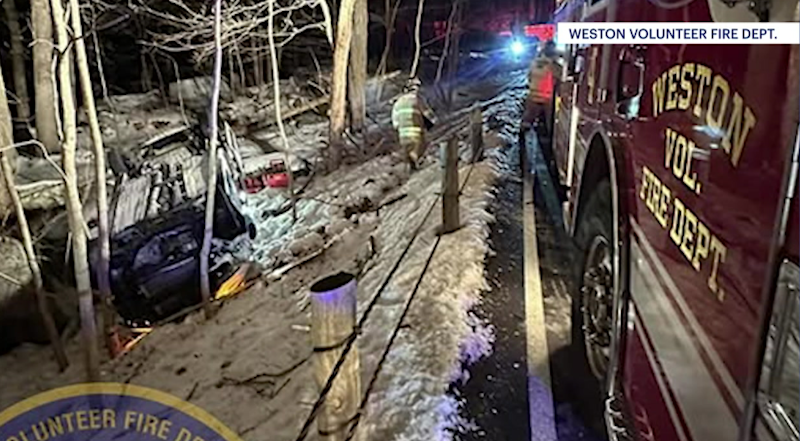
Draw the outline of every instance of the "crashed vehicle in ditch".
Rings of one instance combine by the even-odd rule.
[[[207,137],[199,125],[175,128],[148,142],[133,154],[112,159],[112,167],[116,169],[117,182],[111,201],[109,220],[111,235],[110,281],[116,310],[130,327],[149,326],[200,302],[199,254],[203,242],[207,163]],[[209,269],[212,292],[237,270],[228,249],[232,241],[244,235],[255,238],[256,230],[254,224],[242,210],[244,193],[241,189],[242,163],[235,135],[227,124],[222,123],[220,129],[220,143],[217,151],[218,171],[213,238]],[[94,240],[90,245],[93,268],[97,268],[99,248]]]

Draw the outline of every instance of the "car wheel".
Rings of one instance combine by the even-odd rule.
[[[611,189],[608,181],[602,181],[590,196],[580,218],[576,235],[576,240],[579,252],[579,261],[575,293],[572,304],[572,345],[576,352],[575,357],[581,363],[582,391],[583,396],[581,412],[587,424],[597,432],[604,432],[604,389],[611,353],[613,314],[613,291],[614,258]]]

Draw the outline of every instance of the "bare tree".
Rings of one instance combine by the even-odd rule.
[[[388,63],[388,59],[390,54],[395,27],[396,20],[402,1],[403,0],[396,0],[393,7],[390,4],[390,0],[386,0],[385,9],[386,7],[386,41],[383,53],[382,54],[380,62],[376,71],[376,75],[382,75],[386,73]]]
[[[453,40],[454,28],[456,25],[456,18],[459,11],[460,4],[460,0],[454,0],[452,6],[451,12],[447,22],[445,42],[442,54],[438,64],[437,71],[434,84],[438,84],[441,79],[446,61],[452,56],[458,57],[458,52],[456,48],[455,54],[451,54],[453,51],[451,47],[451,41]]]
[[[112,313],[112,298],[109,275],[110,257],[110,246],[108,208],[106,164],[106,156],[104,147],[94,99],[87,54],[83,34],[80,11],[78,0],[70,0],[72,30],[77,37],[74,41],[74,45],[83,101],[83,106],[88,118],[95,159],[95,166],[97,201],[98,240],[100,247],[100,254],[96,273],[98,290],[100,294],[102,319],[106,347],[112,359],[116,354],[114,342],[116,333],[114,317]]]
[[[273,86],[276,119],[283,144],[287,173],[289,180],[288,188],[291,201],[293,221],[297,222],[296,199],[294,192],[294,180],[289,153],[289,145],[284,126],[281,109],[280,91],[279,74],[276,47],[274,37],[274,2],[269,1],[269,13],[271,18],[268,23],[268,29],[271,61],[270,64],[272,68]]]
[[[356,0],[342,0],[338,19],[337,34],[334,52],[330,114],[330,166],[337,167],[340,161],[340,151],[342,147],[346,118],[346,105],[347,75],[349,55],[352,40],[353,17]]]
[[[349,99],[351,114],[351,129],[356,132],[361,131],[364,127],[366,119],[366,103],[365,92],[367,73],[368,25],[368,0],[356,0],[353,24],[352,52],[349,65],[349,89],[350,95]]]
[[[57,101],[53,73],[53,35],[51,10],[49,0],[31,0],[31,10],[33,41],[33,65],[34,71],[35,115],[37,137],[49,153],[58,150],[59,144],[57,120]]]
[[[214,0],[214,40],[215,50],[213,78],[213,87],[211,97],[211,104],[209,110],[210,138],[208,145],[207,194],[206,199],[204,235],[200,258],[200,275],[201,293],[206,319],[210,319],[213,315],[213,309],[211,303],[211,294],[209,272],[209,261],[213,235],[215,204],[217,180],[217,146],[219,138],[219,128],[218,119],[223,51],[221,40],[221,6],[222,0]]]
[[[4,185],[13,204],[33,282],[34,293],[45,330],[51,343],[57,363],[62,371],[68,366],[68,361],[56,328],[43,287],[41,272],[34,249],[30,230],[21,200],[14,183],[14,170],[9,156],[14,157],[8,153],[7,149],[12,148],[11,152],[13,153],[13,143],[11,119],[7,100],[5,94],[5,85],[1,70],[0,73],[0,167]]]
[[[412,78],[416,77],[420,58],[421,50],[421,26],[425,0],[419,0],[416,20],[415,31],[415,54],[412,66],[410,72],[410,77]]]
[[[19,15],[16,7],[15,0],[4,0],[2,1],[10,34],[11,46],[10,52],[13,72],[13,79],[16,98],[16,108],[18,118],[28,122],[30,114],[28,91],[25,63],[23,38],[19,22]]]
[[[265,27],[273,15],[278,27],[272,31],[278,46],[282,46],[308,31],[316,30],[324,32],[327,39],[332,44],[332,33],[329,7],[326,0],[293,0],[270,5],[278,0],[263,1],[253,0],[238,1],[223,9],[221,17],[222,29],[220,37],[220,46],[229,52],[235,51],[235,46],[241,46],[254,37],[258,37],[264,41],[268,38]],[[182,0],[167,0],[172,7],[170,10],[152,8],[146,1],[139,1],[139,8],[159,22],[159,31],[150,33],[152,37],[152,45],[166,52],[193,52],[196,63],[204,61],[215,52],[213,19],[202,10],[195,10]],[[322,13],[315,14],[317,7]],[[268,14],[271,7],[273,14]]]
[[[71,77],[71,62],[67,29],[64,10],[60,0],[52,0],[51,4],[57,39],[57,47],[59,55],[58,70],[59,85],[61,90],[60,97],[62,106],[63,130],[62,157],[65,179],[65,196],[72,242],[72,252],[79,303],[87,376],[88,381],[99,381],[99,358],[97,334],[92,290],[89,271],[86,234],[84,227],[83,211],[77,182],[76,155],[76,116]]]

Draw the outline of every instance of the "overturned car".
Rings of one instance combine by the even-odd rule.
[[[198,125],[174,129],[148,142],[134,154],[115,158],[112,163],[118,177],[111,203],[109,218],[111,233],[110,281],[116,308],[122,318],[131,326],[148,326],[200,301],[199,278],[199,256],[203,241],[207,162],[206,135]],[[236,269],[227,249],[232,241],[247,233],[252,240],[256,233],[254,225],[242,211],[242,165],[235,136],[224,122],[220,131],[220,147],[217,151],[218,171],[213,238],[209,275],[212,289],[219,287]],[[93,268],[97,268],[99,250],[95,239],[90,245]]]

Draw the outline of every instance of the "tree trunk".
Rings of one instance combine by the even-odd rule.
[[[19,15],[15,4],[15,0],[4,0],[3,5],[10,34],[11,46],[10,52],[13,71],[13,81],[15,90],[17,117],[29,123],[30,114],[29,99],[26,72],[23,37],[19,23]]]
[[[79,302],[86,367],[87,380],[91,382],[99,380],[99,353],[92,290],[89,271],[86,234],[77,180],[77,173],[75,160],[76,152],[76,112],[70,75],[71,67],[71,59],[68,49],[69,39],[66,26],[63,7],[60,0],[52,0],[52,11],[56,30],[58,51],[62,54],[58,66],[58,75],[61,91],[60,95],[62,107],[63,129],[64,137],[62,149],[63,168],[66,176],[65,189],[69,224],[72,240],[72,252],[77,291],[79,296]]]
[[[334,52],[334,64],[333,68],[330,116],[330,167],[337,168],[340,162],[346,119],[347,68],[352,37],[353,17],[356,0],[342,0],[338,20],[337,35]]]
[[[274,35],[274,2],[270,1],[268,5],[270,18],[268,22],[268,31],[272,72],[272,76],[275,80],[273,83],[274,103],[275,107],[276,118],[283,144],[287,174],[289,180],[288,184],[288,188],[292,209],[293,222],[297,222],[296,200],[294,192],[294,180],[289,153],[289,147],[282,116],[280,93],[279,73]]]
[[[79,37],[74,40],[77,63],[84,107],[88,118],[95,159],[97,202],[98,240],[100,247],[100,254],[96,273],[98,290],[100,294],[102,319],[106,348],[112,358],[116,356],[115,336],[116,332],[115,321],[112,311],[112,297],[109,278],[110,252],[110,239],[108,213],[107,180],[106,173],[106,157],[94,99],[87,54],[84,41],[78,0],[70,0],[73,34]]]
[[[385,47],[378,67],[375,75],[384,75],[388,67],[388,61],[391,50],[395,27],[396,20],[402,0],[396,0],[390,16],[388,16],[388,10],[387,12],[386,39]],[[380,101],[380,96],[378,98]]]
[[[200,258],[200,275],[201,293],[206,319],[213,318],[213,309],[211,303],[211,293],[209,271],[209,261],[213,234],[217,177],[217,156],[216,152],[219,136],[218,114],[223,52],[221,42],[221,0],[215,0],[214,7],[215,20],[214,24],[215,38],[215,51],[213,81],[213,88],[211,96],[211,105],[209,111],[210,136],[208,153],[207,190],[205,213],[204,235]]]
[[[57,363],[62,371],[66,369],[69,364],[47,301],[43,287],[41,272],[33,246],[30,230],[20,197],[14,183],[14,170],[10,158],[14,158],[13,150],[8,151],[4,149],[13,144],[11,119],[7,100],[5,94],[5,86],[2,72],[0,72],[0,144],[3,148],[0,152],[0,164],[3,183],[14,206],[15,212],[34,285],[34,291],[44,327],[52,346]]]
[[[424,4],[425,0],[419,0],[418,8],[415,27],[415,53],[413,63],[410,72],[410,78],[414,78],[417,76],[417,72],[418,68],[421,51],[421,25],[424,8]]]
[[[107,84],[104,72],[102,51],[96,29],[92,30],[93,45],[98,73],[101,85],[102,95],[107,105],[114,111],[114,106],[109,96]],[[96,28],[96,11],[93,3],[90,2],[92,18],[92,28]]]
[[[152,90],[152,84],[150,76],[150,72],[149,67],[147,63],[145,54],[141,53],[140,57],[141,65],[141,78],[142,92],[146,93]]]
[[[247,86],[247,77],[245,73],[244,66],[238,44],[234,43],[233,49],[235,50],[236,59],[239,73],[239,86],[241,91],[244,92]]]
[[[349,72],[350,79],[349,83],[351,118],[351,128],[355,133],[363,130],[366,118],[366,101],[365,92],[367,73],[368,27],[368,0],[356,0],[353,23],[352,50]]]
[[[461,0],[456,0],[456,7],[453,28],[450,36],[451,42],[449,51],[450,55],[447,61],[447,65],[445,77],[446,81],[448,87],[445,88],[448,109],[453,104],[455,88],[454,82],[457,75],[460,62],[461,23],[463,22],[463,16],[464,6]]]
[[[237,75],[235,71],[235,65],[233,53],[233,49],[229,49],[228,56],[228,71],[229,79],[228,81],[231,93],[235,97],[239,95],[238,86]]]
[[[254,78],[254,85],[259,86],[263,85],[263,81],[262,68],[263,64],[261,60],[260,52],[259,48],[258,39],[259,38],[255,37],[251,39],[251,49],[252,51],[251,56],[253,64]]]
[[[438,64],[437,71],[434,83],[436,85],[440,82],[444,69],[445,63],[451,56],[452,51],[451,46],[451,42],[453,35],[455,21],[459,6],[458,0],[454,0],[452,6],[450,15],[448,19],[444,46],[442,54]],[[457,52],[454,56],[458,56]]]
[[[16,150],[12,149],[7,150],[13,143],[13,139],[10,112],[6,96],[5,84],[3,83],[0,89],[0,118],[0,151],[4,151],[6,160],[12,165],[11,176],[10,182],[14,182],[16,167]],[[7,187],[4,181],[0,181],[0,218],[5,219],[9,216],[13,207],[13,202],[11,193],[12,189]],[[5,115],[8,116],[7,121]],[[7,173],[3,172],[4,176]]]
[[[58,150],[59,146],[57,119],[57,101],[53,73],[53,49],[52,45],[53,37],[51,8],[48,0],[31,0],[31,9],[33,40],[33,59],[35,103],[35,117],[37,136],[48,152],[54,152]]]
[[[318,3],[322,11],[324,19],[324,25],[327,39],[332,49],[336,43],[334,41],[332,19],[330,8],[328,4],[328,0],[322,0]]]

